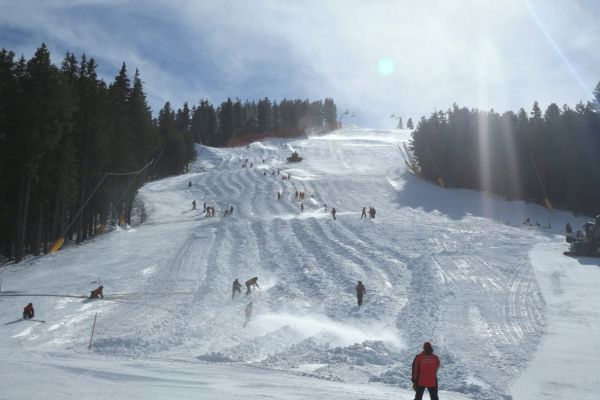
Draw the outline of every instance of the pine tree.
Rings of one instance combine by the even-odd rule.
[[[414,128],[413,122],[412,118],[409,118],[407,121],[407,129],[413,130]]]
[[[229,97],[228,100],[222,103],[217,111],[218,115],[218,130],[219,142],[221,146],[226,145],[231,138],[235,135],[235,124],[233,110],[233,103]]]
[[[337,128],[337,109],[334,102],[332,98],[326,98],[324,101],[324,116],[326,125],[328,130],[333,130]]]
[[[594,99],[593,99],[596,109],[596,110],[600,111],[600,82],[599,82],[594,89],[593,93],[594,97]]]

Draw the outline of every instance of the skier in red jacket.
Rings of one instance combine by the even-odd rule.
[[[416,356],[412,364],[412,377],[413,387],[416,391],[415,400],[422,400],[426,387],[432,400],[438,400],[438,390],[437,371],[440,366],[440,360],[433,352],[432,346],[430,342],[425,342],[423,345],[423,352]]]
[[[363,296],[366,292],[366,288],[365,287],[361,281],[358,281],[356,288],[357,299],[357,303],[360,308],[361,304],[362,306]]]
[[[91,291],[90,294],[89,298],[104,298],[103,293],[103,287],[101,284],[99,287]]]

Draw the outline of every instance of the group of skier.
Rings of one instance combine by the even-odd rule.
[[[376,212],[375,208],[373,207],[369,207],[368,213],[370,218],[375,218]],[[367,218],[367,212],[366,207],[364,207],[362,208],[361,219],[366,218]]]
[[[415,400],[421,400],[426,389],[428,390],[431,400],[438,400],[438,394],[437,371],[440,366],[439,358],[433,352],[433,348],[430,342],[424,342],[423,347],[423,351],[414,358],[412,365],[412,376],[411,378],[415,392]],[[355,288],[358,308],[363,305],[363,298],[366,293],[366,289],[363,283],[359,280]],[[261,288],[258,284],[258,277],[254,277],[245,281],[246,291],[246,296],[252,293],[252,288]],[[251,319],[253,311],[253,302],[250,302],[244,307],[245,319],[243,326],[246,327]],[[235,279],[232,285],[232,301],[237,295],[241,295],[242,284],[239,281],[239,279]],[[376,215],[376,211],[374,207],[369,207],[368,212],[366,207],[362,207],[361,219],[369,217],[373,219]],[[306,195],[304,191],[300,191],[296,190],[294,195],[296,200],[304,200]],[[214,216],[214,207],[208,206],[204,202],[204,211],[209,216]],[[30,303],[24,311],[24,319],[27,311],[27,315],[32,315],[28,318],[33,318],[33,307]],[[233,205],[224,211],[224,216],[233,214]],[[334,206],[329,213],[335,221],[337,209]],[[249,159],[240,160],[243,168],[247,166]],[[281,200],[283,196],[283,192],[277,191],[277,199]],[[299,210],[304,211],[304,205],[301,201]],[[282,177],[282,179],[290,179],[290,173]],[[100,289],[99,295],[102,296],[102,286],[95,290]],[[193,200],[193,209],[196,209],[196,202]],[[324,202],[323,208],[327,213],[327,207]],[[95,293],[93,290],[89,297],[99,297],[91,295]],[[571,228],[567,223],[567,232]],[[28,313],[28,307],[30,307],[31,314]],[[249,167],[253,167],[252,162]],[[278,169],[277,174],[281,172]],[[264,171],[264,175],[268,174]]]
[[[300,192],[296,190],[295,193],[295,199],[304,200],[305,198],[305,193],[304,191],[300,191]]]
[[[254,277],[249,279],[245,282],[246,289],[247,287],[246,296],[248,296],[252,291],[252,287],[260,288],[260,287],[257,282],[258,281],[258,277]],[[236,278],[233,283],[232,286],[232,301],[235,297],[236,293],[241,295],[241,290],[242,286],[240,283],[238,278]]]
[[[244,283],[247,289],[246,294],[247,297],[252,291],[252,287],[259,288],[261,287],[258,284],[258,277],[254,277],[249,279]],[[249,302],[245,308],[245,321],[242,327],[246,327],[250,320],[252,315],[253,309],[253,303]],[[242,286],[237,277],[232,284],[232,300],[234,300],[236,295],[237,294],[241,295],[241,290]]]

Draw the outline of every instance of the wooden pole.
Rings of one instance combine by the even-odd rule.
[[[93,324],[93,326],[92,330],[89,344],[88,349],[89,350],[91,350],[92,343],[95,330],[96,321],[97,317],[97,312],[96,312]]]

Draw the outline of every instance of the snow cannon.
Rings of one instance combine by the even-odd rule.
[[[586,222],[583,226],[583,231],[579,230],[573,234],[567,234],[566,238],[566,242],[570,244],[570,249],[562,254],[572,256],[585,256],[600,257],[600,215],[598,215],[595,222]]]
[[[297,152],[295,150],[290,157],[287,157],[287,161],[290,162],[299,162],[303,160],[303,158],[299,156]]]

